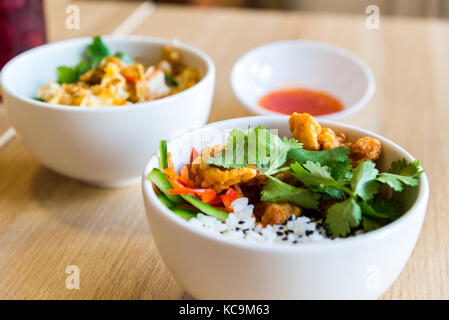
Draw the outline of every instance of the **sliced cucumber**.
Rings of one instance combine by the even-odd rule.
[[[183,208],[179,208],[164,195],[162,194],[158,194],[157,196],[160,201],[168,208],[177,215],[182,218],[188,221],[192,218],[197,216],[197,212]]]
[[[161,139],[159,148],[160,154],[159,160],[160,164],[160,168],[162,169],[166,169],[168,166],[168,159],[167,146],[167,142],[166,140],[162,140]]]
[[[168,193],[168,190],[174,189],[173,188],[166,176],[159,169],[155,168],[149,173],[148,178],[170,201],[176,204],[180,204],[184,202],[183,201],[182,198],[178,195],[173,195]]]
[[[148,179],[164,194],[157,195],[161,202],[172,210],[176,214],[188,220],[193,217],[197,215],[194,211],[178,208],[177,209],[176,204],[180,204],[184,203],[183,199],[188,202],[204,214],[217,218],[219,220],[224,221],[228,218],[228,213],[202,202],[198,199],[193,196],[186,194],[180,195],[182,196],[170,194],[167,191],[173,189],[169,181],[163,172],[156,168],[154,168],[148,176]]]
[[[192,196],[187,194],[184,194],[180,196],[192,205],[203,213],[210,216],[217,218],[219,220],[224,221],[228,218],[228,213],[209,205]]]
[[[186,220],[189,220],[197,216],[197,212],[190,210],[189,210],[176,207],[175,208],[171,208],[171,212],[172,211],[177,215]]]
[[[160,201],[168,208],[171,209],[175,207],[176,205],[168,199],[165,195],[161,194],[158,194],[157,196]]]

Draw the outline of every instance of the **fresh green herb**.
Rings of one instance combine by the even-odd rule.
[[[378,170],[375,167],[375,163],[370,161],[366,161],[361,163],[354,169],[353,174],[351,181],[351,187],[355,195],[357,195],[364,200],[369,200],[373,198],[376,193],[378,193],[379,183],[375,180],[378,174]]]
[[[92,68],[97,68],[100,63],[103,59],[109,56],[109,50],[105,44],[103,42],[100,36],[94,36],[93,38],[93,42],[88,46],[87,47],[85,51],[85,54],[89,63],[89,67]]]
[[[57,68],[58,79],[56,80],[60,83],[72,83],[77,82],[82,74],[83,74],[88,70],[88,66],[86,62],[82,61],[76,66],[75,67],[61,66]]]
[[[343,185],[347,184],[352,179],[353,173],[353,168],[349,159],[349,157],[347,161],[343,161],[335,162],[335,163],[331,165],[330,170],[331,176],[339,183]]]
[[[419,182],[417,177],[424,171],[419,171],[419,160],[409,163],[404,159],[393,162],[391,165],[391,168],[385,173],[381,173],[377,179],[381,183],[387,184],[395,191],[399,192],[403,190],[403,185],[413,186],[417,186]]]
[[[117,57],[123,62],[128,65],[132,65],[135,64],[134,60],[128,55],[125,53],[121,51],[117,51],[115,55]]]
[[[271,175],[277,172],[279,168],[287,162],[287,153],[293,149],[301,148],[303,145],[294,139],[282,138],[275,134],[271,134],[269,130],[264,127],[260,126],[254,129],[248,128],[247,134],[239,129],[234,129],[230,134],[227,140],[225,150],[215,156],[206,159],[206,163],[228,168],[242,168],[249,164],[253,164],[264,171],[265,175]]]
[[[312,209],[316,209],[319,204],[318,200],[321,195],[314,193],[308,189],[295,187],[286,183],[285,183],[278,179],[270,176],[268,176],[269,180],[267,184],[264,187],[261,193],[261,200],[264,202],[288,202],[300,206],[304,208]]]
[[[176,87],[178,86],[178,82],[171,76],[169,75],[165,75],[165,81],[170,85]]]
[[[352,177],[352,168],[350,158],[349,160],[348,155],[349,151],[347,146],[343,146],[328,150],[318,151],[313,151],[301,149],[294,149],[289,151],[288,156],[288,160],[292,160],[302,164],[306,163],[307,161],[320,163],[321,165],[326,166],[330,169],[330,174],[335,180],[341,184],[347,183]]]
[[[327,150],[319,151],[314,151],[302,149],[294,149],[289,151],[288,155],[288,159],[298,162],[300,165],[308,161],[317,162],[323,165],[330,167],[336,163],[341,162],[348,163],[348,156],[349,150],[347,146],[341,146],[336,148]]]
[[[80,76],[90,69],[98,67],[98,66],[103,59],[109,56],[109,50],[102,40],[100,36],[95,36],[92,43],[86,47],[84,54],[84,60],[77,65],[73,67],[69,66],[61,66],[57,68],[58,77],[57,80],[60,83],[74,83],[79,81]],[[119,58],[123,60],[124,59],[131,59],[123,53],[118,52]]]
[[[363,216],[362,219],[362,226],[365,232],[367,232],[375,230],[387,224],[389,222],[386,220],[374,219],[367,216]]]
[[[34,97],[33,99],[37,101],[44,102],[45,102],[45,100],[39,97]]]
[[[399,210],[399,204],[397,200],[391,199],[386,199],[379,196],[374,199],[370,201],[360,201],[359,203],[362,209],[363,214],[368,217],[376,219],[380,219],[393,220],[397,219],[400,215]]]
[[[379,173],[372,161],[361,162],[354,170],[349,164],[349,159],[344,161],[342,157],[337,161],[331,162],[331,168],[320,163],[307,160],[301,164],[297,162],[291,164],[292,175],[307,186],[311,192],[315,192],[324,198],[329,198],[336,202],[328,209],[325,222],[331,235],[336,237],[349,235],[352,228],[358,227],[364,217],[362,227],[366,230],[370,230],[376,226],[381,226],[400,216],[399,204],[396,200],[383,198],[379,193],[380,182],[390,185],[394,191],[402,191],[402,184],[413,186],[418,184],[417,177],[423,172],[419,170],[419,162],[408,163],[404,160],[393,162],[392,167],[388,173]],[[324,157],[319,156],[314,158],[325,162]],[[291,153],[300,154],[296,150]]]
[[[349,196],[353,195],[353,192],[342,184],[337,181],[332,177],[328,167],[324,166],[317,162],[308,161],[302,165],[296,162],[291,165],[292,173],[294,177],[303,183],[315,192],[324,193],[332,198],[341,199],[345,197],[345,193],[350,195]]]
[[[335,236],[346,236],[351,232],[351,228],[357,227],[360,223],[362,216],[361,209],[353,197],[342,202],[335,203],[328,209],[326,218],[325,222],[331,235]]]

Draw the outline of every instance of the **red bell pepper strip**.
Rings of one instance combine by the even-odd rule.
[[[194,162],[192,161],[194,160],[198,157],[198,153],[194,147],[193,147],[191,152],[190,159],[190,163]]]
[[[239,198],[239,194],[232,188],[228,188],[228,189],[225,194],[221,196],[222,201],[225,207],[229,209],[231,207],[231,203],[238,198]]]

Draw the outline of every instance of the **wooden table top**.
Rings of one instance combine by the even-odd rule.
[[[382,17],[379,31],[365,29],[365,15],[348,15],[213,8],[204,9],[189,7],[143,5],[138,2],[113,2],[77,1],[81,14],[81,30],[69,30],[64,28],[66,1],[47,1],[46,8],[49,41],[87,35],[114,33],[127,33],[175,38],[205,50],[214,60],[217,70],[216,92],[209,122],[249,115],[233,95],[229,82],[230,69],[237,58],[250,49],[270,41],[298,38],[320,40],[340,45],[362,57],[372,68],[376,78],[377,88],[373,98],[364,110],[343,121],[375,131],[399,144],[420,160],[430,179],[431,196],[425,224],[416,248],[400,277],[381,298],[388,299],[449,299],[449,187],[449,149],[446,145],[449,134],[449,98],[448,91],[449,59],[449,22],[433,19]],[[4,111],[0,105],[0,222],[0,299],[176,299],[189,298],[171,276],[158,255],[147,224],[139,185],[120,189],[104,190],[91,187],[48,170],[28,153],[21,142],[10,133]],[[80,290],[66,289],[66,267],[74,264],[80,269]]]

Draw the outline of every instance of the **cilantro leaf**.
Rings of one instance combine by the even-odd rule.
[[[387,224],[389,222],[385,220],[375,219],[368,217],[364,216],[363,218],[362,216],[362,225],[365,232],[367,232],[375,230]]]
[[[334,198],[343,198],[344,195],[342,191],[346,189],[346,188],[337,182],[331,175],[328,167],[324,166],[316,162],[308,161],[302,165],[296,162],[291,165],[292,173],[294,177],[309,187],[313,190],[319,192],[323,192],[329,195]]]
[[[285,164],[287,159],[287,155],[290,150],[298,149],[302,147],[302,145],[296,139],[284,137],[282,139],[276,135],[270,135],[270,137],[274,137],[274,139],[270,139],[270,157],[268,167],[265,172],[266,175],[274,174],[278,168]]]
[[[352,174],[353,168],[351,162],[348,157],[348,160],[343,162],[344,161],[335,162],[330,168],[331,176],[339,183],[343,185],[348,184],[349,182],[352,178],[353,172]]]
[[[342,202],[338,202],[334,204],[328,209],[326,218],[325,223],[327,225],[329,233],[334,237],[343,237],[347,235],[351,232],[351,228],[357,227],[359,225],[362,218],[361,209],[355,200],[352,197]]]
[[[87,63],[83,61],[76,66],[74,67],[65,66],[61,66],[57,68],[58,77],[57,81],[60,83],[73,83],[78,81],[80,76],[85,73],[88,69]]]
[[[178,86],[178,82],[171,76],[169,75],[165,75],[165,80],[169,85],[177,87],[175,86]]]
[[[133,59],[125,53],[121,51],[117,51],[115,55],[117,57],[123,62],[128,65],[133,65],[135,63]]]
[[[382,219],[394,220],[398,218],[401,214],[399,210],[399,204],[397,200],[391,199],[386,199],[379,196],[374,199],[369,201],[360,201],[359,204],[361,208],[364,215],[371,218]]]
[[[387,184],[395,191],[399,192],[403,190],[403,183],[404,185],[413,186],[417,186],[419,182],[417,181],[419,180],[414,177],[404,176],[394,174],[386,173],[381,173],[378,178],[377,180],[382,183]]]
[[[286,162],[288,151],[294,148],[300,148],[303,146],[294,139],[282,138],[275,134],[271,134],[269,130],[264,127],[260,126],[254,129],[248,128],[247,134],[239,129],[232,130],[227,140],[225,150],[215,156],[205,159],[206,163],[219,166],[226,168],[241,168],[252,164],[263,170],[266,175],[272,174]]]
[[[370,161],[366,161],[359,164],[354,170],[353,175],[351,181],[351,187],[354,193],[359,196],[364,200],[371,200],[378,191],[379,187],[379,183],[375,180],[379,171],[375,167],[375,163]]]
[[[310,190],[303,188],[299,188],[288,184],[274,177],[268,176],[269,180],[268,182],[264,187],[261,193],[261,200],[264,202],[287,202],[309,209],[316,209],[319,204],[318,199],[320,198],[319,194],[311,192]]]
[[[109,50],[103,42],[100,36],[94,36],[93,38],[93,42],[86,48],[85,53],[90,65],[90,68],[96,68],[100,63],[103,59],[109,56]]]
[[[374,199],[369,201],[360,201],[359,204],[361,208],[363,216],[362,223],[364,231],[371,231],[379,228],[385,225],[401,216],[402,214],[399,210],[399,202],[391,198],[387,199],[379,196]]]
[[[248,163],[247,140],[246,134],[242,130],[238,129],[233,129],[230,133],[227,139],[224,150],[212,157],[205,158],[205,163],[218,166],[225,168],[241,168],[245,167]]]
[[[288,154],[288,159],[296,161],[301,164],[310,161],[321,163],[323,165],[330,167],[337,162],[345,162],[349,161],[348,155],[349,151],[348,146],[341,146],[336,148],[327,150],[319,151],[315,151],[300,149],[295,149],[291,150]]]
[[[388,171],[389,173],[402,175],[407,176],[419,176],[424,171],[420,171],[419,168],[420,164],[419,160],[416,160],[410,163],[404,158],[403,159],[395,161],[392,162],[391,167]]]
[[[388,172],[381,173],[377,179],[381,183],[387,184],[395,191],[399,192],[403,190],[403,185],[416,186],[420,183],[417,177],[424,172],[419,170],[419,161],[415,160],[414,162],[408,163],[406,159],[402,158],[404,159],[392,162],[391,167]]]

